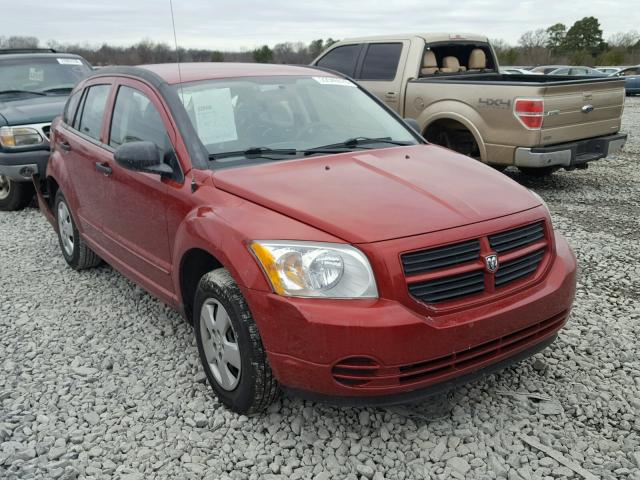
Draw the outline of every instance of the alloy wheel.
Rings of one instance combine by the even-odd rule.
[[[72,219],[68,208],[65,202],[61,201],[58,205],[57,213],[58,227],[60,236],[65,253],[70,257],[73,255],[74,249],[74,235]]]
[[[5,199],[9,196],[11,188],[10,180],[4,175],[0,175],[0,200],[4,200]]]
[[[222,304],[214,299],[208,299],[203,304],[200,316],[200,325],[202,342],[208,365],[218,385],[225,390],[230,391],[236,388],[240,380],[241,370],[241,359],[237,337],[228,313]]]

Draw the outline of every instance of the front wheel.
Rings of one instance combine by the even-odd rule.
[[[23,182],[17,182],[8,178],[4,175],[0,175],[0,211],[12,211],[24,209],[26,207],[31,203],[34,193],[34,188],[32,183],[27,181]]]
[[[61,191],[58,191],[55,197],[54,208],[54,213],[56,217],[59,243],[65,260],[73,269],[78,270],[94,267],[101,263],[101,259],[89,248],[81,237],[77,228],[69,207],[65,198]]]
[[[222,403],[235,412],[242,414],[256,413],[265,410],[278,396],[280,391],[267,360],[265,351],[256,325],[239,288],[227,270],[220,268],[205,274],[199,282],[196,293],[194,307],[194,328],[199,354],[205,373],[212,388]]]

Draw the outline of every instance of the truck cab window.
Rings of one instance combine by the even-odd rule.
[[[384,80],[389,81],[394,80],[398,66],[402,49],[402,43],[375,43],[369,45],[364,60],[359,79],[364,80]]]
[[[317,62],[318,66],[334,70],[344,74],[353,78],[356,65],[361,48],[361,45],[357,44],[358,45],[347,45],[338,47],[332,50],[323,57]]]

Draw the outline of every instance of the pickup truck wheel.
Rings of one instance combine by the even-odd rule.
[[[269,366],[259,333],[245,300],[239,288],[227,270],[221,267],[206,274],[199,280],[194,303],[194,312],[198,317],[194,323],[195,335],[200,358],[206,375],[212,388],[222,403],[237,413],[248,414],[263,411],[278,397],[280,390]]]
[[[12,211],[24,209],[26,207],[31,203],[34,193],[34,188],[31,182],[16,182],[3,175],[0,175],[0,211]]]
[[[78,270],[94,267],[100,264],[102,260],[90,249],[82,239],[77,229],[69,207],[64,196],[60,190],[56,194],[54,205],[54,212],[57,223],[57,230],[59,242],[63,256],[67,262],[73,269]]]
[[[536,177],[540,178],[548,176],[552,174],[560,168],[556,167],[543,167],[539,168],[523,167],[518,167],[520,171],[524,174],[528,176]]]

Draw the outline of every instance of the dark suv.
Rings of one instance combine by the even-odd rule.
[[[74,86],[92,71],[90,64],[80,56],[72,54],[58,53],[53,50],[27,49],[0,50],[0,210],[18,210],[30,204],[34,192],[30,177],[35,173],[44,174],[49,155],[49,131],[52,120],[61,113],[68,96]]]

